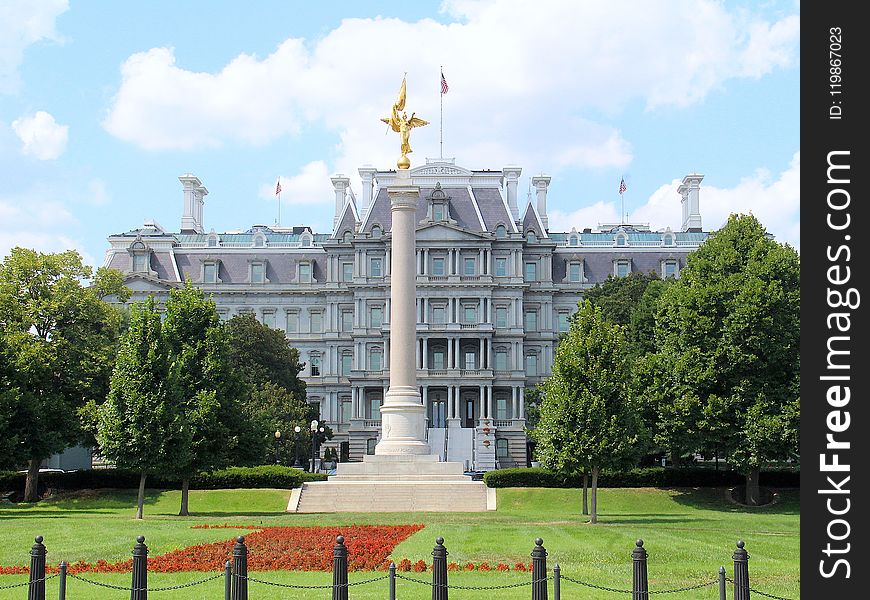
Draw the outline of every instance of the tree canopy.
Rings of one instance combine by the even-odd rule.
[[[129,294],[117,272],[100,268],[95,274],[76,251],[48,254],[15,247],[0,265],[0,374],[0,384],[5,391],[0,396],[0,436],[12,441],[8,461],[14,463],[29,462],[29,468],[24,497],[26,501],[36,500],[38,471],[41,461],[81,440],[83,435],[77,411],[89,400],[102,400],[107,394],[122,318],[118,311],[100,299],[109,293],[123,299]]]

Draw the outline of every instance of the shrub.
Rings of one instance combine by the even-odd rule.
[[[670,468],[652,467],[650,468],[637,468],[621,472],[604,471],[599,477],[599,487],[615,488],[648,487],[724,487],[745,483],[745,476],[736,471],[692,467],[680,468]],[[563,476],[543,468],[514,468],[489,471],[484,476],[484,481],[488,487],[496,488],[507,487],[527,487],[572,488],[582,487],[582,475]],[[766,487],[800,487],[800,472],[782,469],[761,472],[761,484]]]

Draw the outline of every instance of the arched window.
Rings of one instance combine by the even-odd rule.
[[[506,229],[504,225],[499,224],[496,228],[495,233],[497,239],[502,239],[506,238],[507,233]]]
[[[374,225],[371,230],[371,237],[377,239],[377,238],[381,238],[382,234],[382,230],[380,226],[378,225]]]
[[[353,237],[353,233],[349,230],[348,230],[344,232],[343,236],[343,240],[346,244],[351,242]]]
[[[577,235],[571,235],[569,238],[569,245],[572,246],[578,246],[579,244],[579,239]]]
[[[674,239],[672,235],[670,234],[666,234],[663,239],[663,241],[664,245],[669,246],[673,245],[674,243]]]
[[[301,238],[301,246],[304,247],[311,247],[312,243],[312,239],[310,235],[306,234],[302,234],[304,235]]]
[[[536,243],[537,241],[537,237],[534,231],[530,229],[527,233],[527,242],[530,243]]]

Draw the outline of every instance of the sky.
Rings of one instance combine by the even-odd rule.
[[[394,168],[400,141],[378,119],[387,115],[407,72],[407,109],[431,123],[412,132],[412,167],[443,155],[472,170],[522,166],[519,190],[525,199],[532,175],[551,176],[547,205],[552,232],[619,221],[624,208],[630,222],[649,223],[653,229],[682,226],[678,183],[688,172],[704,173],[700,201],[704,229],[720,228],[731,212],[752,212],[778,240],[799,248],[799,2],[509,0],[424,2],[148,1],[0,0],[0,257],[17,245],[48,252],[77,249],[92,266],[101,266],[110,236],[155,220],[169,231],[179,231],[182,207],[181,174],[196,174],[209,191],[204,208],[204,230],[231,231],[277,222],[276,180],[281,179],[281,225],[310,225],[317,232],[331,231],[335,197],[329,176],[345,174],[360,197],[359,167]],[[450,90],[440,94],[442,70]],[[617,192],[622,178],[628,187],[622,199]]]

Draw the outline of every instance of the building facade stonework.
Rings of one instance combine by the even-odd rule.
[[[563,232],[549,231],[545,204],[550,177],[532,177],[536,196],[517,202],[518,167],[478,171],[466,170],[448,159],[436,159],[409,172],[421,195],[416,210],[417,379],[425,408],[428,444],[442,459],[464,463],[469,469],[480,470],[527,465],[524,390],[537,384],[550,373],[555,347],[584,291],[612,276],[653,271],[663,277],[678,277],[688,255],[706,239],[699,211],[699,188],[703,175],[688,174],[679,189],[683,210],[683,227],[653,231],[644,225],[623,223]],[[110,238],[104,265],[122,271],[136,301],[150,294],[163,301],[171,288],[191,282],[213,297],[222,319],[250,312],[266,325],[284,331],[302,359],[309,400],[336,434],[331,443],[353,461],[373,452],[381,431],[380,409],[389,381],[391,218],[388,190],[397,172],[360,168],[363,190],[358,201],[344,176],[333,177],[335,212],[333,232],[320,234],[307,227],[254,226],[243,232],[204,231],[203,210],[207,190],[196,176],[182,175],[183,211],[180,232],[170,232],[153,222]]]

